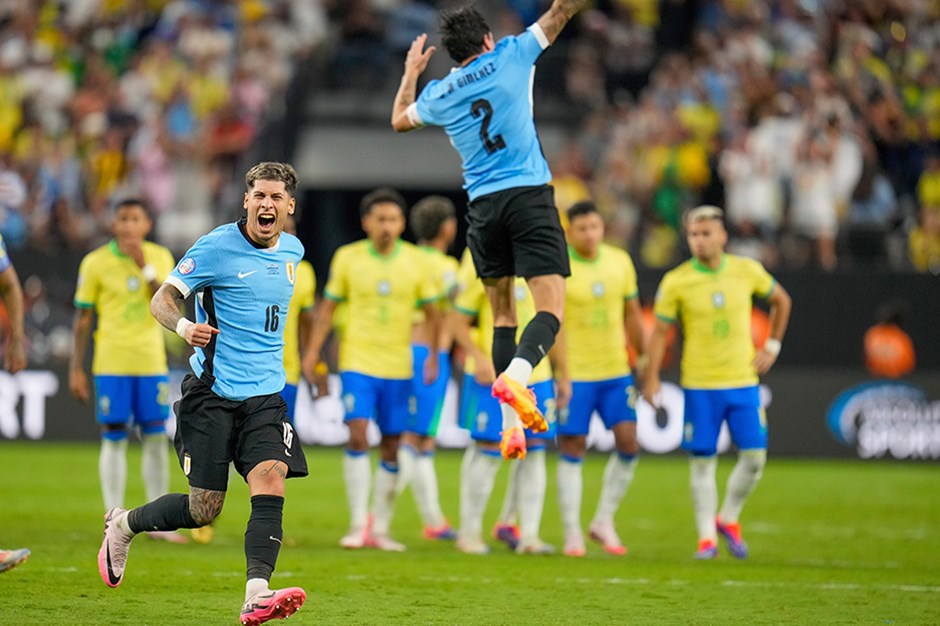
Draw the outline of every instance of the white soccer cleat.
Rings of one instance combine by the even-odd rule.
[[[371,535],[366,541],[366,547],[388,552],[404,552],[406,549],[405,545],[392,539],[386,535]]]
[[[569,531],[565,532],[563,553],[565,556],[576,557],[583,557],[586,553],[585,543],[583,533],[579,530],[574,531]]]
[[[104,535],[101,547],[98,556],[99,573],[106,585],[113,588],[119,586],[122,582],[130,544],[134,536],[133,534],[129,535],[120,529],[117,520],[123,515],[127,514],[125,509],[117,507],[108,511],[105,516]]]
[[[589,534],[591,539],[601,544],[606,553],[616,556],[625,556],[628,548],[624,547],[615,529],[612,520],[605,522],[593,522],[589,528]]]
[[[339,545],[346,549],[361,549],[366,546],[368,536],[367,535],[367,529],[360,529],[352,528],[345,536],[340,539]]]
[[[489,546],[484,543],[481,537],[465,537],[458,534],[456,542],[456,546],[458,550],[466,554],[479,555],[484,555],[490,552]]]
[[[556,551],[555,547],[550,544],[546,543],[539,538],[532,539],[521,539],[516,549],[516,554],[545,555],[550,555],[555,553]]]
[[[299,586],[280,590],[271,590],[257,594],[244,603],[240,615],[240,621],[243,626],[258,626],[263,623],[275,619],[285,619],[301,608],[306,599],[306,593]]]

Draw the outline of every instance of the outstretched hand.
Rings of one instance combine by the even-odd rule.
[[[406,71],[412,71],[421,74],[426,68],[431,57],[436,51],[436,46],[429,46],[425,51],[424,47],[429,36],[425,33],[416,38],[412,43],[408,51],[405,62],[405,67]]]

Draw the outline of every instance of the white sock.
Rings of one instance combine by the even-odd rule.
[[[391,522],[394,511],[398,493],[397,489],[398,471],[397,464],[391,465],[385,462],[380,462],[376,472],[373,499],[373,534],[377,536],[388,536]]]
[[[163,434],[154,434],[152,435],[144,435],[142,439],[142,463],[141,468],[147,500],[150,502],[167,493],[169,485],[169,460],[167,446],[167,437]]]
[[[721,509],[720,518],[723,523],[732,523],[737,522],[746,500],[761,478],[766,461],[766,450],[758,449],[742,450],[728,479],[724,502]]]
[[[518,357],[514,357],[505,371],[506,375],[525,386],[527,386],[533,371],[533,366],[525,359]]]
[[[509,475],[507,481],[507,486],[498,520],[498,524],[509,525],[514,525],[519,509],[519,504],[518,500],[519,492],[519,463],[509,463]]]
[[[440,507],[438,481],[437,479],[433,453],[422,453],[417,457],[413,485],[413,491],[419,511],[422,517],[424,525],[436,529],[440,528],[447,522]]]
[[[129,515],[127,514],[130,512],[126,512],[121,515],[115,519],[116,526],[129,537],[133,537],[136,533],[130,529],[128,519]]]
[[[615,451],[610,457],[604,472],[602,490],[594,518],[594,522],[612,522],[615,514],[632,481],[638,460],[635,456],[626,461]]]
[[[557,466],[557,485],[559,506],[564,532],[581,532],[581,524],[580,519],[583,485],[582,467],[583,463],[582,459],[575,460],[571,457],[560,455]]]
[[[127,476],[127,469],[126,452],[128,443],[126,438],[117,441],[103,438],[101,444],[99,459],[99,473],[104,503],[106,511],[116,507],[123,507]]]
[[[401,494],[412,482],[416,469],[416,465],[418,453],[412,446],[403,444],[399,446],[397,454],[398,470],[398,493]],[[417,494],[415,496],[417,502]]]
[[[463,528],[463,516],[465,512],[469,510],[471,506],[470,500],[472,488],[470,484],[473,478],[471,474],[475,457],[479,453],[474,442],[471,440],[466,449],[462,457],[460,472],[459,503],[459,511],[461,528]]]
[[[717,457],[699,457],[693,456],[690,460],[690,481],[695,519],[698,532],[699,540],[706,540],[717,541],[717,533],[715,525],[715,520],[717,513],[718,498],[716,478]]]
[[[369,455],[365,453],[351,455],[348,449],[343,460],[344,477],[350,514],[350,528],[354,530],[364,530],[368,522],[368,502],[371,485],[371,471]]]
[[[260,593],[265,593],[269,591],[269,581],[261,578],[254,578],[248,580],[246,583],[246,591],[245,600],[246,602],[254,596]]]
[[[523,428],[523,425],[516,412],[509,404],[500,402],[500,406],[502,418],[502,430],[504,431],[514,427]]]
[[[520,534],[520,541],[524,543],[538,539],[541,519],[543,510],[547,479],[546,472],[545,450],[529,450],[525,459],[518,462],[519,468],[518,473],[520,486],[517,498],[519,504]]]
[[[461,497],[462,504],[460,514],[461,521],[460,535],[468,539],[477,539],[482,537],[483,517],[493,488],[495,477],[501,463],[501,458],[498,452],[493,453],[488,451],[476,450],[468,465],[468,475],[466,483],[467,492],[466,497]]]

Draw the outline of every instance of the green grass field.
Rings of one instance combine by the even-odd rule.
[[[685,458],[644,456],[617,522],[630,552],[626,558],[610,557],[591,544],[586,558],[515,556],[497,544],[487,557],[458,554],[452,545],[421,540],[417,513],[409,492],[399,503],[393,533],[410,547],[407,554],[344,551],[336,545],[348,522],[338,449],[307,448],[311,477],[289,481],[285,518],[285,541],[272,586],[304,586],[309,602],[288,624],[687,624],[940,624],[940,472],[935,464],[772,459],[741,520],[752,552],[747,561],[737,561],[724,552],[716,562],[693,562],[695,542]],[[31,560],[0,577],[0,624],[47,624],[235,624],[244,593],[243,531],[248,512],[247,491],[240,478],[234,481],[212,545],[172,545],[138,538],[133,545],[124,584],[109,590],[99,579],[95,562],[103,523],[97,476],[97,446],[85,444],[0,443],[0,547],[30,547]],[[441,452],[438,456],[442,503],[453,521],[457,519],[459,452]],[[561,533],[554,488],[554,462],[552,458],[542,537],[560,547]],[[585,465],[585,523],[593,512],[605,458],[593,455]],[[128,504],[142,504],[138,446],[130,447]],[[506,471],[502,469],[485,523],[491,525],[501,501]],[[173,489],[184,490],[183,475],[173,462]],[[733,461],[724,457],[719,470],[722,487]]]

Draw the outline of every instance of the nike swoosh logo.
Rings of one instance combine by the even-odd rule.
[[[112,568],[112,565],[110,551],[110,546],[109,543],[106,547],[106,560],[108,577],[112,586],[116,586],[121,582],[121,578],[114,575]]]
[[[269,539],[275,541],[280,544],[283,542],[279,539],[273,536],[269,536]]]
[[[238,274],[238,278],[240,279],[244,279],[244,278],[253,274],[257,272],[259,270],[252,270],[254,271],[246,272],[239,272]]]
[[[289,450],[285,448],[285,453],[288,457],[292,457],[292,455],[289,451]]]

